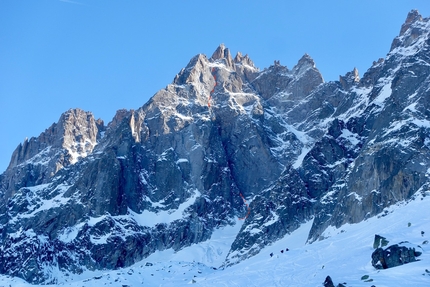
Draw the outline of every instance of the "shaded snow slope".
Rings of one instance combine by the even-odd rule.
[[[326,276],[330,275],[335,284],[343,283],[347,286],[369,286],[374,285],[379,287],[414,286],[430,286],[430,245],[425,242],[430,240],[430,193],[418,194],[408,203],[403,202],[386,209],[382,214],[357,224],[348,224],[339,229],[330,228],[323,234],[327,239],[309,244],[305,244],[312,221],[304,224],[294,232],[269,246],[265,247],[259,254],[232,267],[221,269],[217,268],[223,256],[216,258],[215,254],[225,256],[233,239],[241,224],[237,222],[235,226],[217,230],[209,241],[195,244],[176,253],[170,250],[155,253],[150,257],[130,267],[113,271],[84,272],[80,275],[63,276],[58,283],[64,286],[101,286],[105,285],[118,286],[187,286],[191,285],[196,286],[322,286]],[[421,246],[423,254],[419,257],[419,261],[386,270],[376,270],[371,264],[372,245],[375,233],[385,237],[393,244],[405,241]],[[1,275],[0,286],[37,286],[26,283],[20,279]],[[365,282],[361,278],[366,275],[371,282]],[[288,248],[290,251],[279,252]],[[275,254],[271,258],[270,253]]]

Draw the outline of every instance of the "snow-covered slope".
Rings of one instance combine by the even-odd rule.
[[[157,252],[144,260],[126,268],[110,271],[85,272],[79,275],[73,274],[63,275],[59,278],[58,285],[75,287],[82,286],[191,286],[283,286],[321,286],[327,276],[331,277],[335,284],[342,283],[346,286],[369,286],[374,285],[380,287],[430,286],[430,213],[430,191],[424,196],[418,195],[408,202],[401,202],[385,210],[382,214],[357,224],[347,224],[338,229],[328,229],[324,234],[325,240],[307,244],[307,238],[312,222],[308,222],[292,233],[262,249],[259,254],[231,267],[218,268],[227,254],[229,247],[240,227],[240,220],[232,227],[225,227],[215,231],[211,239],[191,246],[177,252],[170,250]],[[371,264],[371,255],[373,251],[373,241],[375,233],[384,236],[392,244],[407,241],[414,245],[419,245],[419,251],[423,252],[418,261],[390,269],[376,270]],[[0,279],[0,286],[39,286],[28,284],[20,279],[2,275]]]

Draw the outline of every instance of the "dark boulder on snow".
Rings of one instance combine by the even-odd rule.
[[[324,287],[335,287],[333,282],[330,276],[327,276],[323,284]]]
[[[333,282],[330,276],[327,276],[323,284],[324,287],[335,287],[335,286]],[[341,283],[339,283],[336,287],[345,287],[345,285]]]
[[[386,249],[378,248],[372,253],[372,265],[377,269],[385,269],[394,267],[398,266],[412,262],[417,261],[416,257],[420,256],[422,252],[417,252],[414,247],[401,246],[401,245],[396,244],[390,246]]]
[[[380,247],[384,247],[388,245],[389,241],[388,240],[387,241],[385,237],[375,234],[374,242],[373,244],[373,248],[376,249]]]

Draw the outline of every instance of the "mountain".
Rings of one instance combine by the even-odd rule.
[[[325,82],[313,59],[306,53],[291,70],[277,61],[267,69],[259,70],[248,56],[238,53],[233,59],[228,48],[221,44],[210,58],[201,54],[194,57],[175,77],[172,83],[158,92],[138,110],[120,110],[106,127],[102,120],[95,120],[91,113],[76,109],[69,110],[54,124],[38,137],[27,140],[14,151],[9,168],[0,176],[0,273],[20,277],[31,283],[56,283],[60,274],[73,275],[92,270],[111,270],[130,266],[159,251],[170,250],[177,252],[191,245],[212,239],[217,230],[241,224],[221,265],[227,268],[255,256],[267,246],[287,237],[305,223],[312,223],[306,242],[314,244],[325,238],[328,229],[361,222],[385,213],[390,206],[418,197],[425,196],[429,189],[430,141],[429,100],[430,92],[430,20],[413,10],[409,14],[386,57],[375,62],[361,79],[356,68],[334,82]]]
[[[69,274],[59,273],[57,285],[74,287],[111,285],[116,286],[191,286],[267,286],[289,286],[293,287],[310,286],[322,286],[328,275],[337,286],[341,283],[345,286],[388,286],[392,287],[413,286],[429,286],[430,280],[428,265],[430,254],[428,247],[429,236],[428,231],[430,219],[428,212],[430,205],[430,197],[428,191],[425,197],[419,196],[414,200],[397,204],[386,209],[387,213],[374,217],[356,224],[347,224],[338,229],[329,227],[324,233],[325,239],[306,245],[306,240],[313,221],[302,224],[299,228],[280,240],[266,246],[256,255],[228,268],[210,268],[221,264],[243,222],[238,220],[236,225],[223,227],[215,230],[210,240],[192,245],[175,252],[171,249],[156,252],[142,261],[128,267],[115,270],[104,270],[86,271],[80,274]],[[419,261],[386,270],[375,269],[370,262],[370,255],[373,251],[372,244],[375,233],[383,235],[391,244],[403,241],[407,238],[409,242],[420,245],[417,250],[423,251]],[[35,286],[16,277],[0,275],[0,284],[4,286],[15,286],[26,287]]]

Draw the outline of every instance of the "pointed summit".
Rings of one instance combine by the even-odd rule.
[[[226,48],[224,44],[220,44],[213,54],[211,58],[213,61],[220,60],[224,60],[226,66],[233,69],[234,67],[234,63],[232,57],[228,48]]]
[[[292,72],[297,75],[303,74],[305,72],[310,69],[313,69],[317,70],[316,67],[314,60],[306,53],[302,57],[294,67],[293,66]]]
[[[15,149],[8,168],[12,168],[36,156],[44,150],[64,149],[68,153],[67,158],[61,160],[61,165],[56,165],[55,172],[64,166],[75,163],[79,157],[84,157],[91,153],[100,136],[100,132],[104,130],[104,125],[101,119],[96,120],[91,112],[86,112],[77,108],[70,109],[62,114],[57,122],[52,125],[38,136],[27,139]]]
[[[234,62],[237,64],[242,64],[247,65],[253,68],[256,68],[253,62],[246,53],[244,57],[241,52],[237,52],[236,57],[235,55]]]
[[[315,65],[315,63],[311,56],[308,54],[306,52],[298,62],[298,66],[306,64],[310,65],[314,67]]]
[[[346,75],[344,76],[339,76],[339,81],[344,89],[347,90],[360,81],[359,73],[357,68],[354,68],[353,71],[346,73]]]
[[[237,52],[237,53],[234,59],[235,63],[238,63],[242,61],[244,57],[243,56],[241,52]]]
[[[429,18],[423,18],[420,13],[416,10],[411,10],[408,14],[406,19],[404,23],[401,28],[399,36],[398,36],[393,40],[390,51],[391,53],[395,49],[401,47],[408,47],[415,44],[417,38],[427,35],[428,28],[426,28],[429,22]]]
[[[211,58],[211,59],[216,60],[220,59],[225,58],[227,53],[229,54],[228,48],[226,48],[224,44],[220,44],[214,52]]]
[[[9,174],[15,174],[8,188],[8,192],[13,192],[22,187],[36,186],[50,181],[58,171],[73,164],[91,154],[98,141],[102,137],[102,133],[105,129],[102,119],[96,120],[91,112],[86,112],[80,109],[70,109],[61,115],[57,123],[54,123],[37,137],[26,138],[25,141],[16,148],[12,155],[10,163],[6,171]]]
[[[400,32],[400,36],[404,34],[410,27],[412,24],[418,21],[422,21],[423,19],[421,15],[418,10],[411,10],[408,14],[405,22],[402,26]]]

